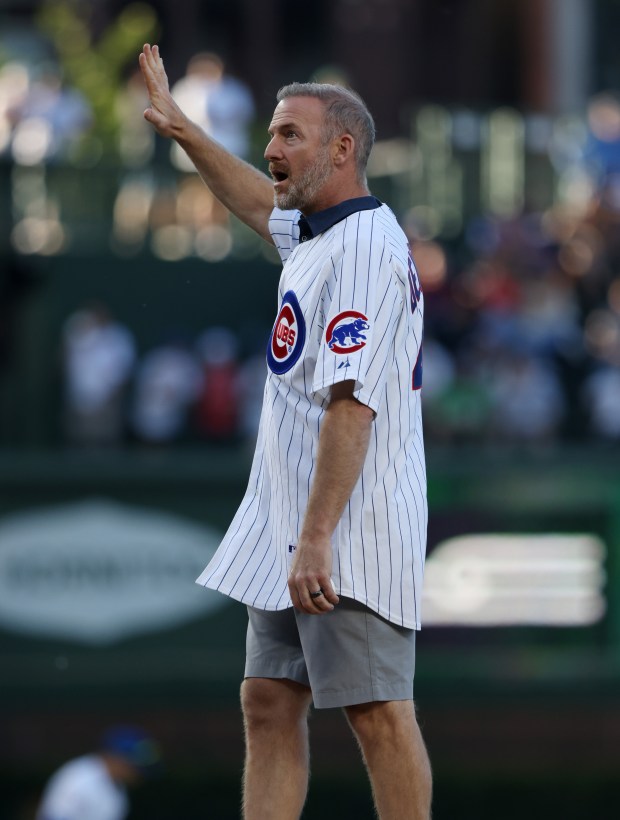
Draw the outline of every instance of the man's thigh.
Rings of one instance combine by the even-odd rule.
[[[286,678],[309,687],[310,684],[293,608],[277,611],[265,611],[248,606],[248,627],[246,639],[246,654],[245,677],[271,678],[276,679]]]
[[[409,700],[413,698],[413,683],[415,664],[415,631],[393,624],[358,602],[347,598],[342,599],[332,612],[319,616],[295,612],[315,708],[341,707],[376,701]]]
[[[248,608],[249,618],[245,677],[288,678],[311,688],[315,708],[340,707],[376,701],[412,699],[415,661],[415,632],[391,623],[356,601],[342,597],[340,602],[332,612],[319,616],[300,613],[292,609],[270,612]]]

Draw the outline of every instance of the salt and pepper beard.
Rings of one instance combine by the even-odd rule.
[[[297,180],[290,179],[287,191],[282,193],[274,192],[274,205],[283,210],[302,210],[312,204],[320,190],[332,174],[333,170],[328,146],[323,144],[317,153],[315,161],[302,171]]]

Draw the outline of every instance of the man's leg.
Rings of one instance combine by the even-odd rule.
[[[242,682],[241,697],[245,725],[246,757],[243,790],[243,820],[299,820],[306,797],[309,772],[309,761],[307,715],[311,699],[310,689],[287,679],[274,679],[251,677]]]
[[[398,701],[380,701],[346,707],[345,712],[359,742],[370,777],[375,803],[380,820],[430,820],[432,780],[429,758],[416,720],[414,706],[411,700]]]

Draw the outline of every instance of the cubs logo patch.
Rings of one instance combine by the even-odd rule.
[[[326,331],[326,342],[330,350],[337,354],[348,354],[361,349],[366,345],[366,337],[363,332],[370,328],[367,317],[359,311],[349,310],[337,314],[328,325]]]
[[[280,309],[274,325],[267,349],[267,363],[272,372],[280,375],[291,369],[299,359],[305,343],[305,322],[296,296],[293,291],[287,291],[283,297]]]

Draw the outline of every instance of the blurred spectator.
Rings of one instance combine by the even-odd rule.
[[[611,366],[602,366],[593,372],[586,380],[583,386],[581,397],[586,407],[588,413],[591,431],[598,437],[613,440],[620,440],[620,368]]]
[[[22,63],[15,61],[11,61],[0,67],[0,153],[4,152],[10,145],[12,133],[16,118],[16,114],[24,104],[29,88],[29,76],[27,67]]]
[[[133,255],[139,252],[145,241],[148,231],[150,211],[154,196],[154,185],[147,175],[143,176],[134,172],[130,172],[119,185],[117,194],[113,209],[112,247],[121,255]]]
[[[135,362],[135,345],[130,331],[114,320],[105,306],[98,304],[83,308],[68,318],[63,330],[64,412],[64,426],[66,439],[73,444],[89,446],[120,444],[125,427],[125,404],[126,390]]]
[[[193,56],[188,62],[185,75],[171,86],[171,94],[180,107],[186,112],[188,117],[205,131],[209,132],[209,123],[207,111],[209,97],[216,85],[220,82],[222,74],[222,67],[221,60],[211,53],[200,53]],[[181,150],[172,151],[172,156],[174,166],[186,171],[195,171],[194,167]]]
[[[431,403],[453,383],[455,376],[455,364],[451,355],[439,342],[427,334],[424,339],[423,354],[423,383],[424,387],[423,398],[425,402]]]
[[[239,371],[239,431],[242,437],[249,443],[254,444],[258,433],[267,368],[264,352],[251,355],[242,364]]]
[[[250,146],[249,129],[255,115],[254,101],[248,87],[239,80],[230,76],[224,72],[224,63],[218,55],[210,52],[203,52],[192,57],[187,66],[186,75],[172,87],[171,92],[175,100],[186,112],[189,117],[229,151],[243,157],[248,155]],[[174,165],[184,171],[192,172],[195,170],[185,154],[177,147],[172,149],[172,157]]]
[[[118,118],[123,124],[118,137],[118,148],[122,164],[129,169],[119,182],[113,210],[113,225],[112,244],[115,251],[122,255],[132,255],[140,251],[147,237],[150,209],[155,193],[155,185],[150,172],[141,170],[151,159],[155,148],[155,135],[153,130],[144,119],[144,111],[148,104],[148,97],[140,70],[136,69],[129,77],[124,88],[119,91],[116,101]]]
[[[91,123],[91,111],[85,98],[75,89],[67,87],[63,84],[60,69],[51,63],[42,67],[38,77],[31,85],[25,97],[15,103],[7,114],[14,124],[11,150],[14,160],[21,164],[30,165],[64,156],[68,150],[87,129]]]
[[[51,778],[46,787],[35,820],[124,820],[129,812],[128,788],[155,772],[160,760],[160,751],[158,746],[142,729],[132,726],[111,727],[104,735],[98,752],[76,758],[64,764]]]
[[[231,152],[243,158],[248,157],[250,150],[250,135],[249,130],[255,116],[255,108],[253,98],[248,86],[238,79],[223,73],[223,64],[220,82],[212,89],[207,101],[207,113],[209,124],[209,131],[212,137]]]
[[[202,376],[199,363],[186,341],[180,337],[173,337],[166,343],[147,353],[139,365],[136,373],[132,411],[132,428],[138,439],[146,443],[157,444],[171,443],[183,435],[187,427],[188,410],[198,396],[202,381]]]
[[[244,354],[240,361],[238,378],[239,414],[239,433],[244,442],[253,447],[255,443],[259,427],[267,371],[266,350],[272,327],[259,320],[247,320],[239,330],[239,345]]]
[[[560,272],[553,274],[553,264],[546,278],[525,283],[522,296],[522,303],[519,310],[519,332],[522,339],[527,341],[527,345],[530,350],[545,356],[557,353],[569,355],[580,346],[581,333],[579,326],[579,307],[575,291],[567,277]]]
[[[431,346],[431,357],[428,363],[425,352],[424,367],[424,378],[433,364],[433,360],[440,362],[445,375],[435,386],[431,380],[432,390],[430,398],[425,399],[425,389],[423,381],[422,395],[427,407],[425,414],[425,422],[430,436],[436,440],[457,443],[470,442],[486,438],[489,431],[489,421],[491,409],[491,400],[488,388],[480,377],[474,361],[468,354],[456,356],[454,370],[445,359],[441,362],[441,354]]]
[[[173,85],[171,93],[180,106],[195,123],[233,154],[246,158],[250,151],[250,127],[255,117],[255,105],[249,88],[239,80],[225,73],[223,61],[216,53],[202,52],[192,57],[187,66],[186,75]],[[206,221],[201,226],[216,225],[228,226],[229,213],[213,195],[208,188],[200,183],[200,194],[195,198]],[[176,168],[195,175],[195,167],[177,143],[173,142],[171,149],[171,159]]]
[[[145,120],[143,114],[148,105],[148,98],[141,72],[137,68],[129,77],[124,87],[119,93],[116,102],[119,120],[122,124],[119,134],[119,152],[124,165],[131,168],[139,168],[147,164],[151,159],[154,152],[155,140],[154,131]]]
[[[494,406],[493,421],[494,428],[501,438],[514,441],[550,441],[556,437],[565,412],[564,399],[559,379],[553,367],[543,359],[515,351],[506,351],[495,363],[490,388]]]
[[[594,176],[598,187],[604,186],[611,177],[620,176],[620,100],[615,92],[606,91],[595,95],[590,99],[587,110],[588,135],[584,151],[584,159],[590,173]]]
[[[205,331],[197,340],[197,349],[202,361],[202,385],[196,408],[196,427],[200,436],[211,441],[220,442],[233,441],[239,433],[240,411],[240,376],[238,358],[238,340],[233,332],[223,327],[212,327]]]

